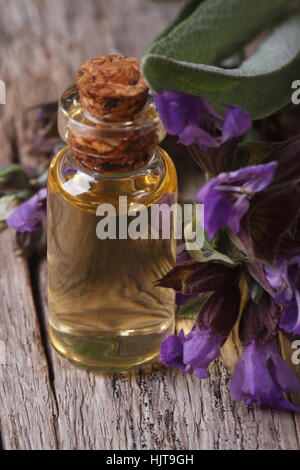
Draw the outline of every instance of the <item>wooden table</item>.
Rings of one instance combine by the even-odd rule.
[[[228,389],[231,371],[237,356],[238,345],[233,337],[224,350],[223,357],[212,365],[210,378],[204,382],[192,377],[183,377],[178,370],[166,370],[158,365],[143,371],[121,376],[98,375],[79,370],[67,364],[54,352],[48,342],[46,313],[46,266],[43,257],[26,260],[16,255],[15,232],[8,230],[0,236],[0,348],[5,350],[5,358],[0,365],[0,446],[4,449],[163,449],[300,449],[300,417],[288,412],[263,410],[232,401]],[[7,84],[7,104],[0,106],[1,163],[18,162],[34,166],[36,162],[27,152],[23,142],[22,109],[39,102],[57,98],[67,85],[74,81],[76,71],[84,59],[111,53],[139,56],[150,42],[176,14],[183,2],[162,5],[149,3],[144,0],[0,0],[0,77]],[[181,166],[185,165],[187,177],[194,172],[193,163],[182,154]],[[177,326],[189,328],[187,322]]]

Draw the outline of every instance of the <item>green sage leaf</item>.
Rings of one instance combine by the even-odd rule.
[[[6,185],[15,188],[27,187],[29,183],[29,179],[28,176],[24,170],[20,165],[7,165],[0,167],[0,187],[4,187]]]
[[[295,77],[300,76],[300,62],[298,57],[300,49],[300,15],[296,14],[286,19],[287,14],[291,11],[295,4],[294,0],[241,0],[206,0],[187,18],[149,48],[143,59],[142,66],[144,75],[154,91],[175,90],[205,97],[217,110],[221,110],[220,104],[235,104],[249,112],[253,119],[261,118],[271,114],[286,105],[291,100],[291,84]],[[261,31],[283,18],[283,22],[277,25],[252,56],[241,63],[240,67],[233,69],[227,69],[216,66],[223,59],[236,52]]]
[[[201,297],[197,298],[192,298],[188,300],[185,304],[180,307],[177,314],[179,318],[189,319],[193,319],[196,318],[199,313],[200,309],[204,304],[208,298],[211,294],[209,293],[207,294],[202,294]]]
[[[232,265],[237,264],[237,262],[229,256],[226,255],[215,248],[215,242],[209,242],[206,237],[201,247],[197,250],[188,250],[190,255],[193,260],[201,263],[213,261],[217,261]]]

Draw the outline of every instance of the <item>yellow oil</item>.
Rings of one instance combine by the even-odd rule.
[[[116,177],[99,175],[83,170],[64,177],[64,168],[74,164],[70,150],[66,147],[52,162],[49,173],[48,188],[48,222],[49,332],[51,341],[56,350],[73,364],[92,370],[111,372],[125,371],[146,365],[158,359],[161,341],[174,331],[174,291],[153,286],[154,282],[166,274],[175,264],[176,242],[173,235],[170,240],[137,239],[115,239],[99,240],[95,232],[99,218],[95,213],[100,203],[110,203],[114,205],[118,214],[119,195],[127,195],[129,203],[141,203],[149,209],[168,194],[175,200],[177,193],[177,176],[172,161],[164,151],[158,148],[154,161],[145,168],[130,174]]]

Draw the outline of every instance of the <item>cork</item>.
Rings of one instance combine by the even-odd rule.
[[[101,121],[113,121],[117,122],[130,120],[143,109],[147,100],[148,92],[148,88],[140,69],[140,63],[139,59],[126,57],[119,55],[110,55],[87,61],[79,68],[77,83],[82,106],[93,116]]]
[[[153,130],[142,136],[133,129],[126,138],[122,140],[118,138],[114,140],[110,139],[105,140],[103,139],[92,140],[91,138],[85,137],[73,130],[70,133],[68,142],[77,161],[82,165],[92,171],[103,173],[120,173],[135,170],[146,164],[158,143],[157,131]]]
[[[158,143],[158,136],[156,124],[151,125],[147,131],[141,131],[135,124],[135,118],[144,108],[148,98],[148,88],[140,70],[140,61],[135,58],[130,58],[119,55],[101,57],[86,62],[79,68],[77,85],[80,97],[81,106],[84,111],[88,111],[95,120],[85,116],[86,124],[99,129],[99,138],[92,137],[77,129],[71,128],[69,133],[68,142],[77,161],[82,165],[93,171],[106,173],[113,172],[126,172],[137,169],[145,164],[149,159]],[[125,135],[117,131],[121,125],[126,127]],[[107,125],[113,130],[105,138]]]

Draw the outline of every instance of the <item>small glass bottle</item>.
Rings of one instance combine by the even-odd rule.
[[[124,207],[120,205],[120,196],[127,201],[126,210],[138,204],[146,207],[149,215],[152,205],[167,201],[169,205],[177,202],[177,176],[172,160],[157,144],[163,139],[165,133],[150,96],[142,110],[129,121],[113,122],[99,121],[83,108],[77,87],[73,85],[64,92],[59,105],[59,132],[68,145],[55,157],[50,166],[48,182],[48,261],[49,283],[49,332],[51,341],[56,350],[70,362],[80,367],[107,372],[125,371],[147,365],[158,358],[161,341],[174,331],[175,311],[175,298],[172,290],[156,287],[154,283],[174,267],[176,258],[175,221],[171,221],[170,239],[159,237],[143,239],[133,239],[119,235],[115,238],[99,239],[97,228],[101,217],[97,216],[99,205],[111,204],[116,210],[115,226],[118,230],[124,219]]]

